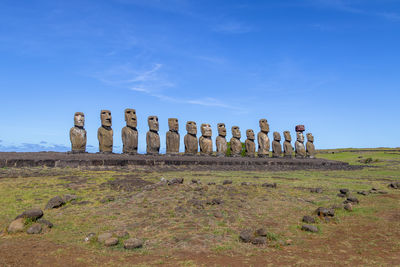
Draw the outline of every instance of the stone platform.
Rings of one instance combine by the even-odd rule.
[[[174,156],[160,155],[144,155],[140,154],[136,155],[112,154],[93,154],[89,153],[77,154],[53,152],[0,152],[0,168],[5,167],[17,168],[30,167],[55,167],[62,168],[69,167],[73,168],[106,169],[120,168],[137,169],[164,170],[254,170],[276,171],[317,169],[326,170],[343,170],[356,169],[361,168],[358,166],[352,166],[347,163],[336,161],[321,159],[308,159],[266,158],[230,157],[196,156],[190,156],[178,155]]]

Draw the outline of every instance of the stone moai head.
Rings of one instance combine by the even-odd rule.
[[[186,129],[188,134],[195,135],[197,135],[197,126],[196,122],[192,121],[188,121],[186,124]]]
[[[284,131],[284,137],[286,141],[291,142],[292,140],[291,136],[290,131]]]
[[[260,119],[259,122],[260,130],[263,132],[267,132],[268,134],[269,130],[269,125],[267,119]]]
[[[176,118],[168,118],[168,121],[169,131],[178,132],[179,128],[179,126],[178,119]]]
[[[201,124],[201,130],[202,136],[206,137],[210,137],[212,136],[212,132],[211,125],[209,124]]]
[[[159,126],[158,117],[156,116],[149,116],[148,118],[148,122],[149,130],[152,131],[158,132],[159,128]]]
[[[218,135],[225,137],[227,133],[225,124],[223,123],[218,123],[217,125],[218,131]]]
[[[112,126],[112,122],[111,111],[107,110],[101,110],[100,116],[101,120],[101,122],[102,126],[106,126],[110,127]]]
[[[297,141],[301,143],[305,142],[304,141],[304,136],[302,132],[296,132]]]
[[[79,127],[84,127],[85,120],[85,116],[84,113],[80,112],[76,112],[74,115],[74,126]]]
[[[125,117],[126,125],[132,127],[132,128],[136,128],[137,126],[137,120],[136,111],[135,109],[131,109],[127,108],[126,110],[125,108]]]
[[[241,138],[241,134],[240,129],[238,126],[234,126],[231,128],[232,134],[232,136],[235,138],[239,139]]]
[[[281,136],[279,132],[274,132],[273,135],[274,140],[280,142],[281,140]]]
[[[312,134],[313,133],[307,133],[306,137],[307,135],[307,140],[312,143],[314,142],[314,138]]]
[[[253,130],[252,129],[248,129],[247,131],[246,129],[246,133],[247,139],[251,140],[255,140],[255,135]]]

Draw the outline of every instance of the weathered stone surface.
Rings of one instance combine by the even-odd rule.
[[[240,129],[238,126],[234,126],[231,128],[232,134],[232,138],[230,139],[231,155],[231,156],[236,157],[241,156],[242,150],[242,144],[240,140],[241,136]]]
[[[340,189],[340,191],[339,189],[340,193],[347,195],[350,193],[349,189]]]
[[[247,138],[245,141],[245,148],[246,156],[251,157],[255,157],[256,148],[255,141],[255,135],[253,130],[252,129],[248,129],[247,131],[246,129],[246,134]]]
[[[232,181],[230,180],[224,180],[222,184],[225,185],[232,184]]]
[[[111,127],[112,126],[112,122],[111,111],[107,110],[101,110],[100,114],[101,122],[101,126],[98,130],[97,135],[99,143],[99,152],[104,153],[112,153],[113,147],[113,131]]]
[[[97,239],[99,241],[97,242],[103,243],[107,240],[111,238],[112,238],[112,234],[110,233],[103,233],[99,235]]]
[[[302,220],[303,222],[308,223],[315,223],[315,218],[311,216],[307,215],[305,215]]]
[[[48,227],[48,228],[52,228],[54,226],[53,223],[52,223],[49,221],[45,219],[41,218],[42,219],[37,220],[37,222]]]
[[[22,218],[27,218],[33,221],[35,221],[43,216],[43,211],[41,209],[37,208],[33,208],[25,211],[16,217],[15,219]]]
[[[272,157],[277,158],[281,157],[282,151],[282,147],[280,142],[281,140],[281,136],[279,132],[274,132],[273,135],[274,141],[273,139],[272,146]]]
[[[168,181],[168,185],[183,184],[184,180],[184,178],[175,178],[171,179],[171,181]]]
[[[316,150],[315,152],[314,138],[312,134],[313,133],[307,133],[307,137],[306,150],[306,156],[309,158],[315,158]]]
[[[218,123],[217,125],[218,131],[218,135],[216,139],[216,150],[217,148],[216,155],[219,156],[226,156],[227,148],[226,133],[227,135],[226,127],[224,123]]]
[[[325,217],[329,216],[332,217],[334,216],[335,210],[330,208],[319,207],[315,212],[318,216]]]
[[[306,156],[306,151],[304,145],[304,137],[302,132],[296,132],[297,139],[295,143],[295,152],[296,158],[305,158]]]
[[[168,121],[169,130],[166,134],[166,153],[169,154],[177,154],[179,153],[180,141],[179,126],[178,119],[176,118],[169,118]]]
[[[60,207],[65,204],[65,202],[60,196],[56,196],[56,197],[51,198],[46,205],[45,209],[51,209]]]
[[[148,122],[149,130],[146,135],[146,150],[147,154],[152,155],[154,155],[159,154],[160,146],[160,138],[158,133],[159,127],[158,117],[156,116],[149,116],[148,118]]]
[[[120,231],[116,231],[115,234],[116,236],[120,238],[124,238],[129,236],[129,233],[127,231],[123,230],[118,230]]]
[[[257,229],[255,233],[257,237],[258,236],[265,237],[267,236],[267,232],[264,228],[260,228],[258,229]]]
[[[388,187],[392,188],[393,189],[400,189],[400,182],[393,182],[389,184]]]
[[[353,209],[352,204],[351,203],[347,203],[344,205],[344,209],[348,211],[352,211]]]
[[[82,153],[86,152],[87,134],[86,130],[84,128],[85,118],[84,113],[80,112],[76,112],[74,115],[74,127],[71,128],[70,131],[71,151],[74,153]]]
[[[187,133],[184,138],[185,152],[185,154],[189,155],[193,155],[197,154],[198,150],[197,130],[197,126],[196,122],[192,121],[188,121],[186,124],[186,127]]]
[[[11,222],[7,229],[7,230],[9,233],[13,233],[22,232],[24,229],[25,223],[25,219],[23,218],[19,218]]]
[[[42,232],[42,228],[41,224],[37,223],[34,224],[30,227],[27,229],[27,233],[30,234],[40,234]]]
[[[359,200],[357,198],[353,197],[348,197],[345,202],[347,202],[344,204],[350,203],[354,204],[358,204],[359,202]]]
[[[266,237],[258,236],[259,237],[254,237],[251,241],[252,244],[255,245],[262,245],[267,243]]]
[[[118,242],[118,238],[112,237],[104,241],[104,245],[107,247],[109,247],[117,245],[119,241]]]
[[[78,199],[79,198],[75,195],[67,194],[62,197],[62,198],[64,201],[65,202],[70,202],[70,201]]]
[[[292,158],[293,152],[293,148],[291,144],[292,139],[291,136],[290,131],[284,131],[284,136],[285,140],[283,145],[284,151],[284,157],[288,158]]]
[[[141,248],[143,245],[143,241],[141,239],[135,238],[131,238],[124,241],[124,248],[127,249],[132,249]]]
[[[264,183],[263,182],[262,187],[273,188],[277,188],[277,184],[275,183]]]
[[[121,134],[123,146],[123,153],[128,154],[135,154],[137,153],[138,145],[138,139],[137,122],[137,118],[136,111],[137,110],[128,108],[124,110],[125,116],[126,126],[122,129]]]
[[[317,227],[312,225],[303,225],[301,229],[301,230],[310,232],[317,233],[319,231]]]
[[[269,157],[270,145],[270,141],[268,136],[269,130],[269,125],[267,121],[267,119],[260,119],[259,121],[260,131],[257,136],[258,144],[258,152],[257,152],[259,157]]]
[[[253,236],[253,231],[248,229],[244,230],[242,230],[239,235],[239,240],[245,243],[250,243],[252,241],[254,234]]]
[[[314,188],[310,189],[310,192],[313,193],[322,193],[323,191],[323,189],[321,188]]]
[[[295,127],[295,131],[298,132],[304,132],[305,130],[305,126],[303,125],[298,125]]]
[[[213,152],[213,146],[211,136],[212,136],[212,132],[211,125],[209,124],[202,124],[201,127],[201,131],[202,135],[199,139],[200,153],[203,155],[211,155]]]

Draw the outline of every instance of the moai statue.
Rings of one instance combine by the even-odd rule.
[[[74,153],[86,153],[87,134],[86,130],[84,128],[85,118],[84,113],[80,112],[76,112],[74,115],[74,126],[70,130],[71,152]]]
[[[241,156],[242,148],[242,144],[240,140],[241,136],[240,129],[238,126],[234,126],[231,128],[232,134],[232,138],[230,139],[231,155],[231,156],[236,157]]]
[[[203,135],[199,138],[199,142],[200,150],[201,155],[212,155],[213,151],[213,146],[211,136],[212,138],[212,132],[211,125],[209,124],[201,124],[201,133]]]
[[[102,153],[112,153],[113,147],[113,131],[111,127],[112,126],[112,122],[111,111],[107,110],[101,110],[100,114],[101,122],[101,126],[98,130],[97,137],[98,135],[99,147],[99,152]]]
[[[259,121],[260,131],[257,136],[258,144],[258,156],[261,157],[269,157],[270,145],[270,141],[268,136],[269,130],[269,125],[267,121],[267,119],[260,119]]]
[[[307,137],[306,150],[306,154],[308,158],[315,158],[315,153],[316,155],[314,143],[314,138],[312,134],[313,133],[307,133]]]
[[[281,136],[279,132],[274,132],[273,135],[274,141],[273,139],[272,146],[272,155],[274,158],[278,158],[281,157],[282,151],[282,147],[280,141],[281,143]]]
[[[248,129],[247,131],[246,129],[246,134],[247,138],[245,141],[245,148],[246,156],[251,157],[255,157],[256,146],[255,145],[255,135],[253,130],[252,129]]]
[[[186,124],[186,127],[187,133],[184,138],[185,152],[186,155],[196,155],[198,151],[197,131],[197,126],[196,122],[192,121],[188,121]]]
[[[216,139],[216,146],[217,150],[216,155],[219,156],[225,156],[227,151],[226,131],[226,128],[224,123],[218,123],[217,125],[218,131],[218,135]]]
[[[284,131],[284,136],[285,140],[283,145],[284,149],[284,157],[288,158],[292,158],[293,150],[293,148],[291,144],[292,139],[291,136],[290,131]]]
[[[147,154],[153,155],[158,154],[159,154],[160,144],[160,138],[158,133],[159,127],[158,117],[156,116],[150,116],[148,117],[148,121],[149,131],[147,132],[146,139],[146,143],[147,145],[146,150]]]
[[[178,154],[179,152],[180,141],[179,128],[178,119],[176,118],[169,118],[168,121],[169,130],[166,134],[166,153],[169,155]]]
[[[304,125],[297,125],[295,129],[296,131],[296,135],[297,139],[295,143],[295,152],[296,158],[305,158],[306,156],[306,152],[304,144],[304,137],[303,133],[305,130],[305,129]]]
[[[127,108],[126,110],[125,108],[125,117],[126,125],[122,130],[122,134],[121,132],[122,137],[123,147],[123,153],[128,154],[137,154],[138,144],[138,140],[137,121],[136,110]]]

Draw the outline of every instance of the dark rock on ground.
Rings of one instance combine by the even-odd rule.
[[[223,203],[223,201],[221,199],[215,198],[211,200],[208,200],[207,203],[209,205],[219,205]]]
[[[132,249],[141,248],[143,245],[143,241],[139,239],[135,238],[131,238],[124,241],[124,248],[127,249]]]
[[[244,186],[249,186],[252,184],[248,182],[242,182],[241,185]]]
[[[364,195],[365,196],[369,194],[369,192],[365,191],[358,191],[357,194]]]
[[[119,230],[121,231],[116,231],[115,234],[117,237],[122,238],[129,237],[129,233],[128,232],[124,230]]]
[[[69,202],[73,200],[77,200],[75,199],[79,198],[75,195],[65,194],[67,195],[64,195],[62,199],[65,201],[63,202]]]
[[[398,181],[394,182],[393,182],[388,185],[389,188],[396,189],[400,189],[400,182]]]
[[[340,193],[347,195],[350,191],[348,190],[350,189],[340,189],[340,191],[339,189]]]
[[[225,185],[232,184],[232,181],[230,180],[224,180],[222,184]]]
[[[27,233],[30,234],[38,234],[42,232],[42,228],[41,224],[37,223],[34,224],[30,227],[27,229]]]
[[[352,204],[351,203],[347,203],[346,205],[345,203],[344,209],[348,211],[352,211],[353,207],[352,209]]]
[[[105,196],[104,198],[99,201],[102,203],[103,203],[115,201],[115,197],[113,196]]]
[[[52,228],[53,227],[53,223],[52,223],[49,221],[45,219],[41,218],[42,219],[37,220],[37,222],[48,227],[48,228]]]
[[[45,209],[49,209],[58,208],[65,204],[65,202],[60,196],[56,196],[49,200],[47,204],[46,205]]]
[[[16,217],[15,219],[21,218],[25,218],[29,219],[33,221],[35,221],[43,216],[43,211],[41,209],[35,208],[34,209],[30,209],[25,211]]]
[[[194,179],[193,179],[190,181],[194,184],[200,184],[201,183],[200,180]]]
[[[263,228],[259,228],[261,229],[256,230],[256,236],[265,237],[267,236],[267,231]]]
[[[333,217],[334,215],[334,209],[327,208],[321,207],[320,207],[315,211],[318,216],[326,217],[327,216]]]
[[[319,231],[317,227],[312,225],[303,225],[301,229],[301,230],[310,232],[317,233]]]
[[[170,185],[183,184],[184,180],[183,178],[173,178],[172,180],[168,181],[168,185]]]
[[[275,183],[265,183],[261,185],[263,186],[261,187],[273,188],[277,188],[277,184]]]
[[[311,216],[307,215],[305,215],[302,220],[303,222],[308,223],[315,223],[315,219]]]
[[[196,199],[192,199],[186,202],[188,203],[186,204],[191,205],[197,208],[198,209],[204,209],[203,201]]]
[[[254,238],[251,241],[252,244],[257,245],[261,245],[266,244],[267,240],[266,241],[266,237],[259,236]]]
[[[351,203],[354,204],[358,204],[359,202],[359,200],[357,198],[353,197],[348,197],[345,202],[347,202],[343,204]]]
[[[239,235],[240,242],[241,241],[245,243],[248,243],[252,241],[253,237],[253,232],[251,230],[247,229],[246,230],[242,230]]]
[[[343,198],[347,197],[346,196],[346,194],[340,193],[338,193],[337,196]]]
[[[104,234],[100,234],[97,239],[100,243],[104,243],[107,239],[112,238],[112,234],[110,233],[102,233]]]
[[[314,188],[310,189],[310,192],[313,193],[322,193],[323,191],[323,189],[321,188]]]
[[[117,245],[119,241],[118,242],[118,238],[110,237],[112,238],[107,239],[104,243],[104,245],[108,247]]]
[[[209,182],[208,185],[216,185],[216,183],[214,182]]]

